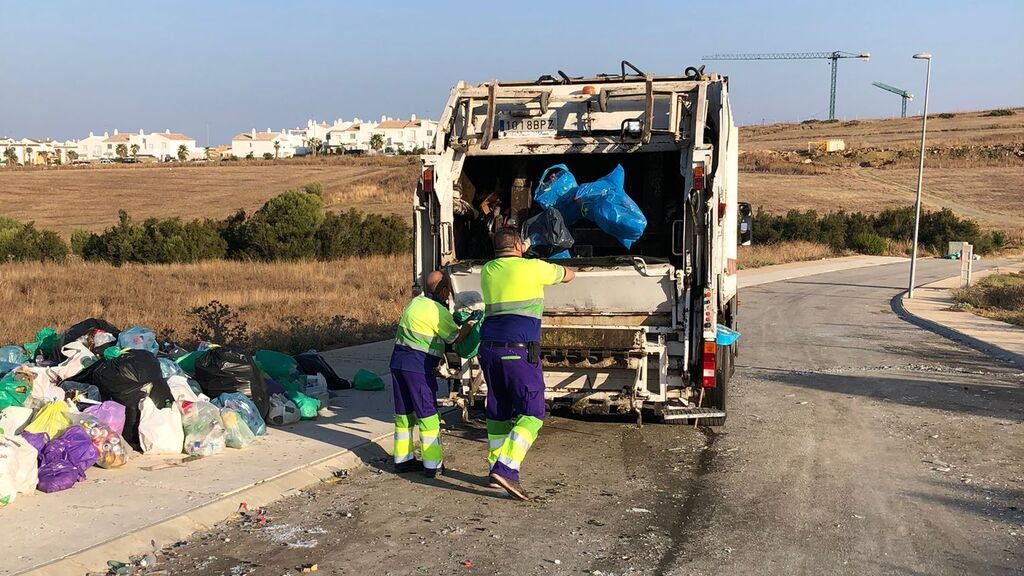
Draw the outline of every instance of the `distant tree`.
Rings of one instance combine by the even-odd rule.
[[[78,153],[72,150],[67,152],[67,159],[70,161],[74,161],[78,159],[79,157]]]
[[[50,151],[43,150],[38,152],[38,156],[42,159],[43,166],[49,164]]]
[[[205,157],[210,160],[212,149],[212,147],[208,146],[207,145],[204,149]]]
[[[140,147],[137,143],[133,143],[130,147],[130,153],[133,157],[137,156]]]
[[[14,148],[9,146],[5,149],[3,153],[3,157],[8,166],[14,166],[17,162],[17,156],[16,152]]]
[[[179,161],[184,161],[188,159],[189,155],[189,151],[187,145],[181,144],[177,149],[177,157]]]
[[[314,156],[318,155],[323,142],[321,139],[315,137],[308,139],[308,145]]]
[[[128,148],[124,143],[116,145],[115,152],[118,157],[123,158],[128,155]]]
[[[384,145],[384,139],[383,135],[378,133],[371,136],[369,142],[370,146],[374,151],[379,152],[383,149]]]
[[[245,157],[247,159],[253,159],[255,158],[254,153],[250,151]]]
[[[32,157],[33,149],[30,147],[26,147],[24,153],[24,160],[23,165],[32,165]]]
[[[281,145],[280,141],[276,139],[273,143],[274,151],[273,158],[276,159],[278,158]]]
[[[262,155],[264,160],[273,160],[275,159],[274,154],[269,153],[271,152],[267,152]]]

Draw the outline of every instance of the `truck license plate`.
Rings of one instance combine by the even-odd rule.
[[[498,117],[498,138],[547,137],[556,135],[557,129],[557,115],[553,111],[544,115],[535,117]]]

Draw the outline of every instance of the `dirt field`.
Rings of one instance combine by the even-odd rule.
[[[185,310],[217,300],[230,306],[246,324],[254,347],[300,350],[384,339],[393,335],[393,327],[409,296],[411,259],[404,257],[376,257],[330,262],[277,263],[210,262],[187,265],[127,265],[120,268],[98,263],[46,264],[4,264],[0,276],[0,310],[8,311],[0,325],[0,345],[30,341],[38,329],[49,325],[59,331],[87,317],[102,317],[122,329],[138,324],[153,329],[157,334],[170,333],[182,344],[189,340],[194,321]],[[350,326],[329,321],[336,315],[352,318],[357,324]]]
[[[409,217],[408,197],[418,177],[417,159],[412,157],[328,158],[273,161],[246,161],[185,165],[143,165],[63,167],[54,169],[0,170],[0,214],[21,221],[35,221],[38,227],[57,231],[67,237],[75,229],[100,230],[117,222],[117,210],[124,208],[136,219],[179,216],[185,219],[205,217],[221,218],[241,208],[250,211],[257,209],[268,199],[286,190],[316,181],[322,184],[330,208],[344,210],[353,207],[366,212],[393,213]]]

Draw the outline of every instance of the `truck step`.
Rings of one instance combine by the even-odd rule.
[[[666,422],[671,421],[681,421],[711,418],[724,418],[727,414],[723,411],[715,408],[701,407],[672,407],[664,410],[663,414],[663,418]]]

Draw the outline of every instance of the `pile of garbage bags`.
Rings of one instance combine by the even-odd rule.
[[[204,343],[192,352],[167,343],[161,346],[152,330],[137,325],[122,331],[104,320],[91,318],[74,325],[60,334],[50,327],[39,331],[30,343],[0,347],[0,508],[14,501],[18,493],[65,491],[84,479],[92,466],[108,469],[123,467],[138,453],[211,456],[228,449],[244,449],[267,432],[267,424],[281,426],[316,417],[319,409],[328,403],[331,391],[350,388],[315,350],[294,356],[268,350],[251,354],[241,348]]]
[[[523,236],[530,241],[530,250],[534,256],[556,258],[569,256],[568,249],[572,247],[573,241],[569,228],[583,219],[593,221],[601,230],[617,239],[628,250],[642,236],[647,224],[646,218],[636,203],[629,196],[624,190],[625,172],[620,164],[612,172],[596,181],[579,185],[567,165],[559,164],[546,169],[534,194],[534,200],[544,211],[524,223]]]

